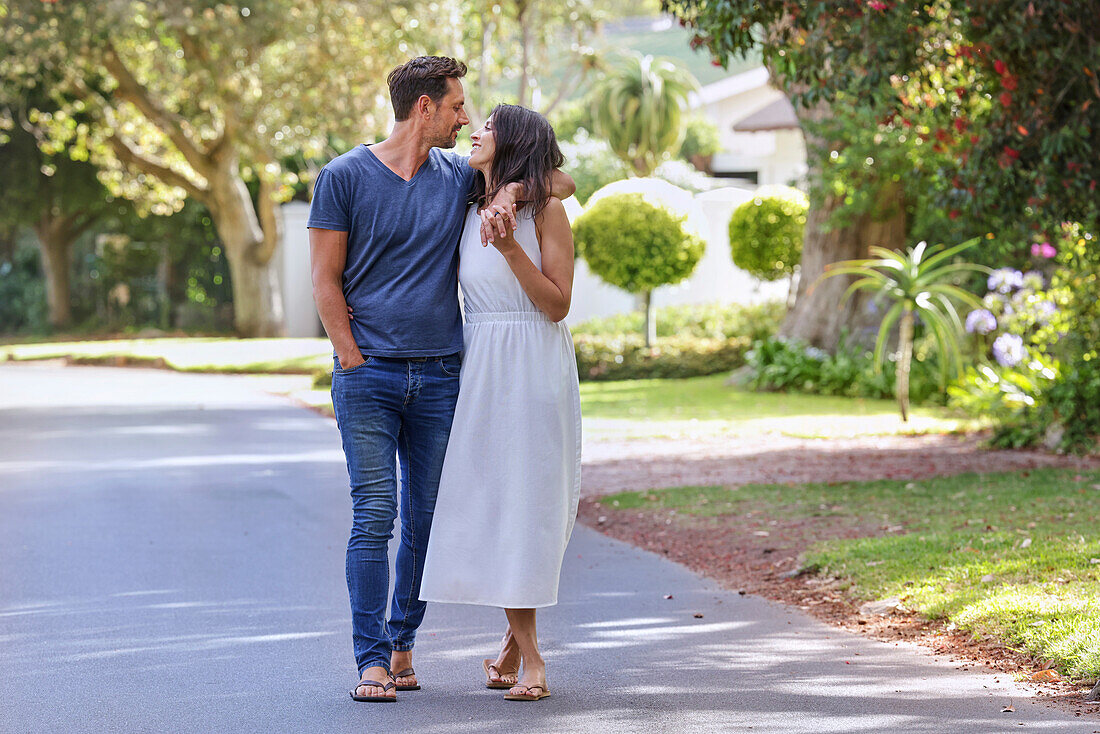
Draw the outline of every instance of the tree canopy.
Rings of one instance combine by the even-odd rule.
[[[777,82],[804,109],[841,103],[866,122],[863,140],[882,149],[889,143],[920,150],[906,160],[921,159],[944,178],[933,203],[954,219],[965,217],[974,225],[1026,223],[1051,233],[1063,221],[1096,221],[1100,212],[1096,191],[1100,162],[1094,153],[1100,143],[1100,17],[1094,4],[1063,0],[1041,3],[1024,0],[977,0],[970,2],[903,0],[868,2],[861,0],[668,0],[663,4],[697,32],[695,43],[708,47],[720,63],[759,49]],[[867,157],[851,156],[860,167]],[[847,143],[854,136],[834,135]]]

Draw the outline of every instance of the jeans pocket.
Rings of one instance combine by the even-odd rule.
[[[454,354],[445,356],[440,358],[440,364],[442,372],[446,375],[456,377],[460,375],[462,361],[461,354]]]
[[[334,357],[334,364],[333,373],[334,375],[341,374],[350,374],[367,365],[373,360],[373,356],[366,356],[363,362],[351,368],[347,369],[342,368],[338,358]]]

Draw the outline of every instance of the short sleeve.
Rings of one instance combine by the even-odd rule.
[[[450,166],[454,173],[456,181],[463,196],[467,196],[472,190],[476,177],[477,171],[469,165],[470,156],[459,155],[451,151],[446,151],[440,150],[439,152]]]
[[[350,231],[349,197],[340,178],[325,167],[319,174],[314,186],[313,198],[306,227],[339,231]]]

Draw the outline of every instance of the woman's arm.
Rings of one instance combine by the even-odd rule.
[[[515,276],[532,302],[552,320],[558,322],[565,318],[569,311],[574,270],[574,248],[571,228],[563,205],[559,199],[552,197],[546,207],[534,218],[541,252],[542,269],[537,268],[510,232],[503,238],[498,237],[493,244],[504,256]]]

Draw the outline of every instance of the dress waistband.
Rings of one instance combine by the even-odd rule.
[[[466,312],[465,317],[466,323],[505,322],[541,322],[554,323],[541,311],[520,311],[516,312]]]

